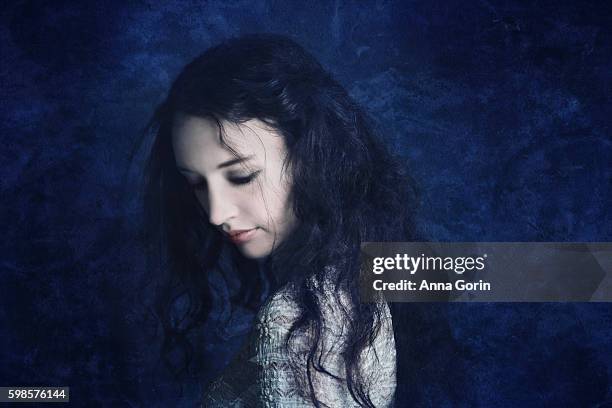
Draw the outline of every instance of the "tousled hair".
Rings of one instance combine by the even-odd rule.
[[[287,168],[292,177],[290,199],[298,224],[294,232],[275,248],[267,261],[267,270],[275,288],[291,283],[301,315],[291,328],[292,335],[309,326],[314,334],[308,357],[306,378],[310,398],[316,406],[320,405],[314,393],[311,368],[325,373],[316,354],[321,344],[322,321],[316,282],[332,278],[334,288],[348,295],[351,312],[345,314],[348,324],[347,342],[343,354],[348,390],[360,406],[373,406],[368,394],[371,384],[367,384],[357,365],[361,351],[372,343],[380,327],[380,307],[374,303],[360,303],[358,281],[360,243],[368,241],[406,241],[415,238],[414,218],[417,196],[413,181],[376,135],[368,117],[356,104],[343,87],[304,49],[288,38],[275,35],[253,35],[228,40],[208,50],[185,67],[173,84],[168,96],[155,113],[150,126],[156,134],[148,162],[145,200],[150,237],[161,246],[164,266],[169,272],[169,279],[159,292],[157,312],[164,330],[163,354],[182,349],[186,357],[177,375],[188,369],[194,351],[187,334],[203,325],[210,313],[212,295],[208,275],[213,269],[229,265],[237,270],[241,281],[241,289],[231,301],[256,310],[260,305],[263,275],[253,272],[258,267],[255,261],[247,259],[222,239],[219,232],[210,225],[191,188],[176,170],[171,140],[172,122],[177,112],[209,119],[221,124],[225,122],[240,124],[252,119],[259,119],[280,132],[287,148]],[[189,301],[182,319],[172,318],[172,307],[179,295],[186,295]],[[294,370],[303,372],[305,368],[295,365]]]

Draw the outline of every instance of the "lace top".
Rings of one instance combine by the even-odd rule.
[[[291,289],[285,288],[273,295],[257,316],[253,334],[247,345],[227,368],[221,377],[210,386],[203,398],[203,407],[311,407],[310,390],[306,373],[307,359],[311,329],[305,329],[295,335],[287,348],[286,341],[291,327],[300,314]],[[311,364],[310,369],[314,394],[322,406],[337,407],[354,407],[358,405],[349,392],[346,380],[345,366],[341,354],[347,330],[343,314],[347,313],[345,305],[346,296],[334,296],[326,287],[319,299],[322,315],[321,346],[314,359],[327,373],[314,369]],[[371,401],[376,407],[392,406],[396,383],[396,353],[390,312],[387,303],[380,303],[382,319],[380,330],[372,345],[363,350],[359,363],[360,372],[364,375],[365,383],[373,385],[367,392]],[[292,366],[304,367],[304,374],[296,377]]]

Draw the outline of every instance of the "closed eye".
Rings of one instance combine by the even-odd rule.
[[[238,185],[245,185],[250,183],[258,176],[261,171],[261,170],[254,172],[246,176],[231,176],[227,179],[233,184]]]

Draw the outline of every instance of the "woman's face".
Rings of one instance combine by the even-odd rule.
[[[291,181],[283,166],[285,161],[286,151],[283,137],[274,129],[256,118],[239,125],[223,122],[223,144],[220,138],[220,129],[214,121],[184,114],[177,114],[173,122],[172,140],[177,168],[193,188],[197,198],[207,214],[211,224],[219,229],[248,258],[262,258],[270,254],[274,248],[288,236],[297,224],[289,199]]]

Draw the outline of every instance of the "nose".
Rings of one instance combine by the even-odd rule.
[[[201,204],[208,215],[209,221],[212,224],[216,226],[221,226],[226,223],[237,215],[237,208],[234,204],[229,196],[217,190],[209,189],[209,192],[202,192],[200,197],[198,197]]]

